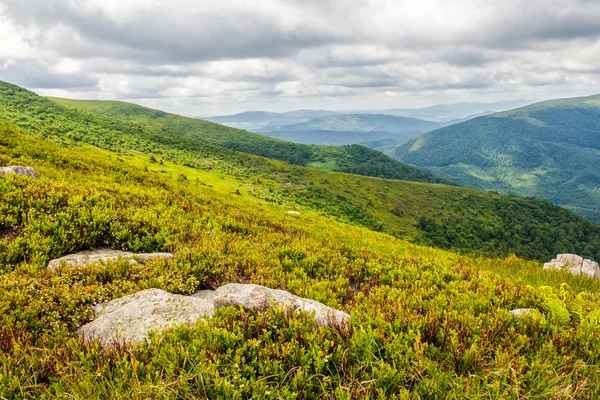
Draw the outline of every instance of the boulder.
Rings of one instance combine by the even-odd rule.
[[[35,169],[31,167],[19,166],[9,166],[7,167],[0,167],[0,176],[5,175],[9,175],[13,174],[23,176],[28,176],[36,179],[40,178]]]
[[[77,334],[87,341],[98,339],[102,346],[109,346],[119,343],[136,343],[145,340],[152,331],[159,332],[177,325],[193,323],[199,319],[214,314],[213,300],[173,294],[159,289],[147,289],[128,296],[116,299],[95,308],[98,312],[93,321],[82,326],[77,330]]]
[[[544,264],[544,270],[553,269],[565,269],[576,275],[582,275],[597,279],[600,279],[600,267],[598,263],[592,260],[586,259],[577,255],[571,254],[558,254],[556,258],[547,263]]]
[[[241,306],[247,309],[255,308],[258,312],[263,312],[274,306],[279,306],[311,312],[315,314],[315,324],[325,326],[333,326],[346,329],[350,319],[349,315],[341,311],[331,308],[313,300],[301,298],[283,290],[277,290],[258,285],[248,284],[229,284],[214,290],[201,290],[189,296],[171,294],[159,289],[149,289],[107,302],[94,305],[95,317],[92,321],[80,327],[76,333],[86,341],[98,339],[102,346],[110,346],[119,343],[136,343],[145,340],[152,331],[160,332],[176,325],[192,323],[202,318],[211,316],[217,308],[230,306],[237,307]]]
[[[214,290],[199,290],[201,291],[197,291],[191,295],[193,297],[205,299],[213,301],[214,299]]]
[[[107,249],[98,249],[100,250],[88,251],[84,251],[72,254],[56,259],[51,260],[48,264],[47,269],[56,269],[64,262],[66,266],[71,267],[83,266],[90,264],[101,262],[104,263],[108,261],[116,262],[119,258],[128,259],[134,263],[138,261],[143,264],[153,258],[172,258],[174,254],[168,253],[136,253]]]
[[[350,320],[350,316],[344,312],[334,309],[316,301],[299,297],[286,291],[268,288],[263,286],[251,284],[229,284],[215,289],[214,298],[215,309],[228,306],[239,307],[240,305],[245,309],[255,309],[260,312],[263,312],[274,306],[278,306],[306,311],[314,314],[315,318],[315,324],[323,326],[331,326],[346,327]]]
[[[287,215],[297,216],[301,214],[300,212],[292,210],[288,211],[287,210]]]

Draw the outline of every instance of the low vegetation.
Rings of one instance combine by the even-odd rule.
[[[465,255],[411,244],[384,233],[341,223],[303,207],[301,215],[287,215],[290,203],[280,205],[248,194],[245,186],[220,170],[198,170],[146,155],[116,153],[84,145],[65,148],[48,141],[19,133],[13,126],[0,126],[0,156],[5,164],[33,165],[43,179],[6,176],[0,179],[0,269],[0,398],[350,398],[597,398],[600,394],[598,362],[600,343],[600,282],[555,271],[543,271],[540,263],[513,256],[504,259]],[[219,310],[214,318],[154,336],[148,343],[105,350],[94,344],[84,344],[73,332],[92,317],[91,304],[154,287],[185,295],[202,288],[214,288],[228,282],[250,282],[288,290],[344,310],[353,316],[349,332],[315,327],[309,314],[295,317],[278,308],[262,314],[234,309]],[[174,260],[152,260],[146,265],[132,265],[127,262],[52,271],[44,270],[48,259],[77,250],[103,246],[140,251],[175,251]],[[395,182],[313,170],[333,185],[391,185]],[[439,185],[441,199],[456,192],[491,199],[511,199]],[[517,320],[508,311],[517,307],[537,310],[530,316]],[[433,190],[438,187],[414,182],[408,189]],[[402,209],[393,209],[388,214],[401,219]],[[480,199],[464,197],[465,205]]]

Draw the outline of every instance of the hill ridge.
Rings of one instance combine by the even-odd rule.
[[[600,162],[600,102],[594,103],[600,95],[550,100],[515,109],[477,118],[452,126],[429,132],[400,145],[388,153],[396,158],[463,185],[501,192],[545,198],[557,204],[569,207],[593,221],[600,221],[600,171],[597,166]]]

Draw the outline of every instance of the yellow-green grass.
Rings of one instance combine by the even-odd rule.
[[[0,396],[6,398],[316,398],[547,398],[567,394],[575,399],[597,396],[600,288],[599,281],[540,269],[542,264],[513,257],[494,259],[459,255],[448,251],[418,246],[386,234],[338,222],[306,209],[299,215],[287,215],[288,206],[263,201],[244,192],[248,181],[234,179],[218,171],[200,171],[139,154],[117,154],[87,146],[65,148],[3,128],[1,152],[4,162],[32,165],[41,173],[41,180],[8,176],[0,179],[0,226],[13,228],[17,236],[0,239],[0,257],[4,265],[0,278]],[[347,311],[353,318],[349,333],[325,328],[315,328],[310,315],[293,316],[278,309],[262,315],[228,308],[209,320],[154,336],[149,343],[106,351],[93,344],[85,345],[73,335],[76,328],[93,317],[90,305],[151,287],[187,294],[199,288],[212,288],[230,282],[251,282],[287,290]],[[138,250],[174,250],[175,258],[134,266],[126,262],[54,271],[43,270],[47,259],[78,249],[107,246]],[[316,171],[316,177],[337,185],[358,185],[357,177]],[[393,186],[375,192],[377,178],[359,182],[373,201],[382,201]],[[528,306],[538,311],[530,318],[514,319],[508,310]]]

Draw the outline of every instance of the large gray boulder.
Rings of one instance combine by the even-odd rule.
[[[28,176],[39,180],[39,176],[34,168],[30,167],[20,166],[9,166],[7,167],[0,167],[0,176],[5,175],[9,175],[13,174],[23,176]]]
[[[105,263],[108,261],[116,262],[119,258],[126,259],[130,259],[133,263],[138,261],[143,264],[153,258],[172,258],[174,254],[168,253],[136,253],[107,249],[99,249],[92,251],[84,251],[72,254],[56,259],[51,260],[48,264],[47,269],[56,269],[60,267],[63,262],[68,267],[72,267],[83,266],[100,262]]]
[[[134,294],[113,300],[102,306],[96,307],[97,314],[93,321],[82,326],[77,330],[77,334],[87,341],[98,339],[102,346],[110,346],[115,344],[140,342],[146,339],[151,332],[159,332],[177,325],[193,323],[199,319],[213,314],[214,308],[212,299],[202,298],[172,294],[159,289],[147,289]]]
[[[94,319],[77,330],[77,334],[87,341],[97,339],[102,346],[110,346],[119,343],[135,343],[145,340],[151,332],[160,332],[176,325],[192,323],[202,318],[211,316],[216,309],[223,307],[242,307],[263,312],[274,306],[278,306],[315,313],[315,324],[325,326],[334,326],[346,330],[351,317],[344,312],[331,308],[313,300],[301,298],[288,292],[251,284],[230,284],[221,287],[214,291],[210,290],[199,291],[190,296],[174,295],[159,289],[149,289],[102,304],[98,304],[93,307],[96,314]]]
[[[556,258],[547,263],[544,264],[544,270],[553,269],[565,269],[576,275],[582,275],[597,279],[600,279],[600,267],[598,263],[592,260],[586,259],[577,255],[571,254],[558,254]]]
[[[315,320],[315,324],[322,326],[334,326],[346,328],[350,320],[350,316],[344,312],[334,309],[316,301],[299,297],[286,291],[268,288],[263,286],[251,284],[228,284],[215,290],[214,297],[215,309],[231,306],[236,307],[242,306],[245,309],[255,309],[260,312],[263,312],[274,306],[278,306],[306,311],[310,313],[314,313]]]

